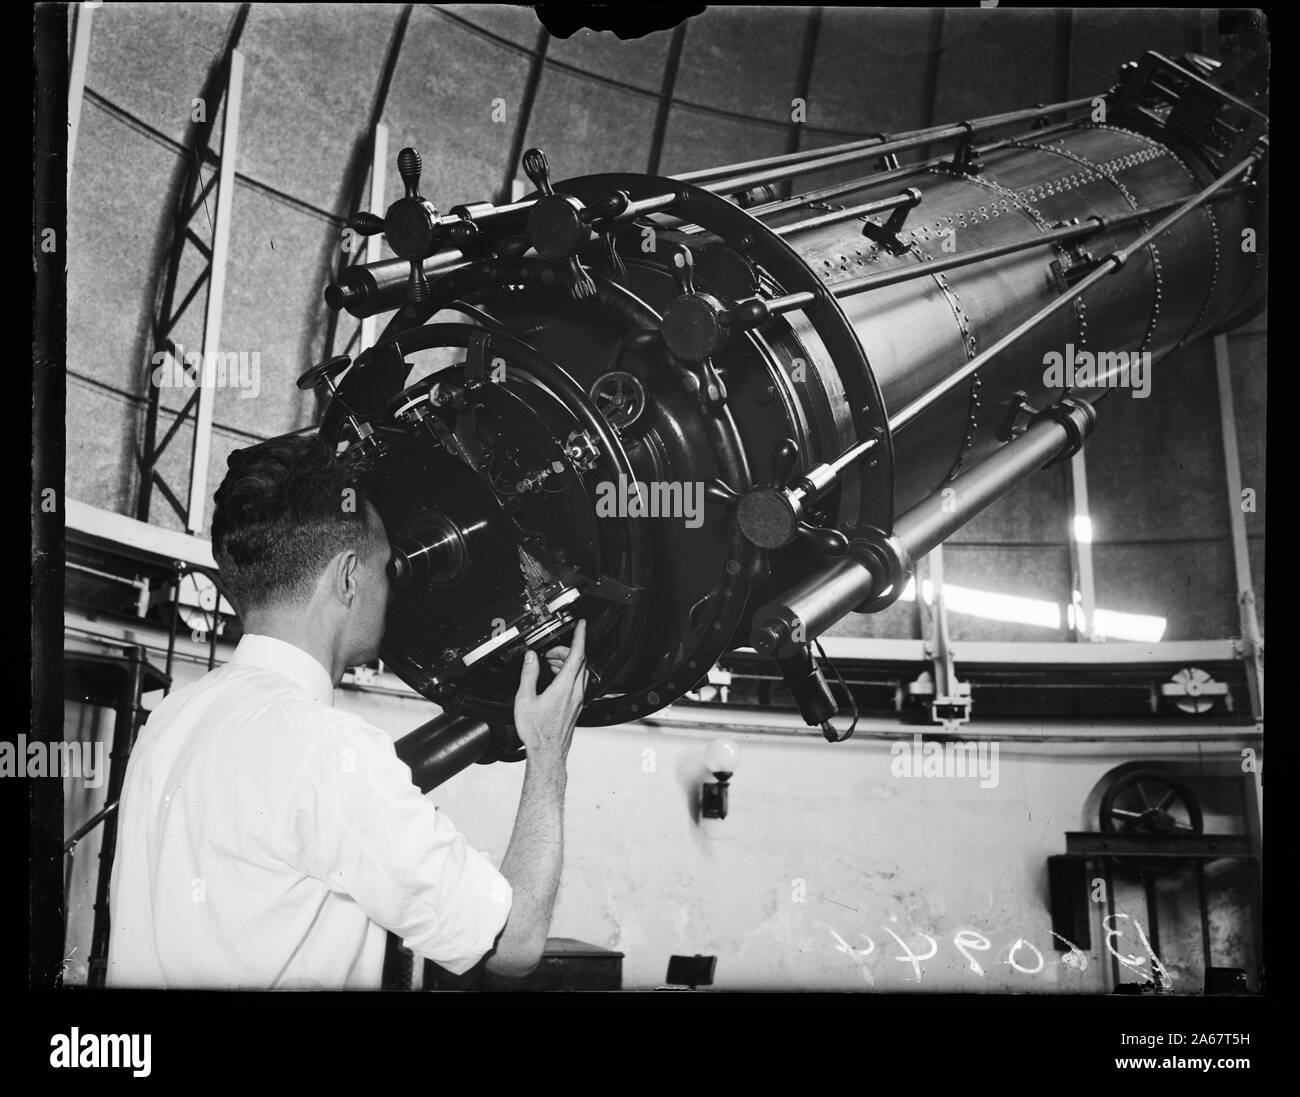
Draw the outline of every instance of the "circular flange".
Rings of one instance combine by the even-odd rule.
[[[646,405],[646,395],[644,385],[634,374],[620,370],[612,370],[596,378],[589,390],[589,397],[608,422],[617,429],[625,430],[635,424],[644,412]]]

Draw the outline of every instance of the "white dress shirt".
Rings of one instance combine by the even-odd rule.
[[[110,896],[109,986],[378,988],[388,929],[416,953],[460,975],[492,948],[509,912],[513,895],[505,878],[416,787],[385,732],[332,706],[332,680],[322,665],[298,647],[266,636],[245,635],[229,663],[164,699],[151,715],[131,754],[122,795]]]

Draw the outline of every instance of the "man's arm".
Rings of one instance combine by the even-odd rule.
[[[587,676],[585,666],[585,622],[579,622],[567,657],[552,683],[541,695],[536,692],[539,670],[538,655],[527,652],[515,705],[515,726],[527,752],[525,775],[513,833],[499,870],[513,891],[513,902],[505,925],[485,963],[489,971],[510,976],[523,976],[535,968],[541,959],[550,926],[562,867],[564,794],[567,780],[566,762],[574,728],[583,703]]]

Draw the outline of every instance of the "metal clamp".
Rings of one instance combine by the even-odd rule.
[[[1049,468],[1069,460],[1080,451],[1097,418],[1097,411],[1091,403],[1071,397],[1067,397],[1036,414],[1030,421],[1030,425],[1045,419],[1053,421],[1063,427],[1069,439],[1069,444],[1055,457],[1042,467]]]

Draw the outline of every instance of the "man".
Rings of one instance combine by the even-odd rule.
[[[364,497],[356,465],[313,438],[280,438],[231,455],[212,521],[213,553],[245,632],[229,663],[168,696],[153,712],[133,750],[124,784],[110,898],[109,986],[377,988],[389,929],[413,951],[460,975],[486,955],[489,971],[523,975],[540,962],[560,877],[566,760],[585,685],[584,626],[579,624],[570,648],[547,653],[557,677],[538,694],[539,658],[528,652],[515,705],[517,732],[528,751],[514,831],[498,872],[416,788],[386,733],[332,706],[332,693],[347,667],[375,658],[382,637],[388,597],[389,545],[380,515]]]

